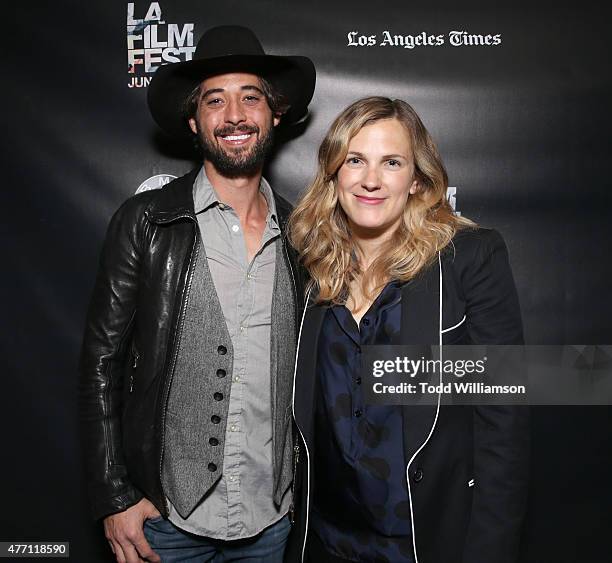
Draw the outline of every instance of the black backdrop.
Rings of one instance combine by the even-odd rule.
[[[313,174],[316,149],[330,120],[349,102],[368,94],[382,94],[409,100],[436,139],[448,169],[458,211],[484,225],[497,227],[506,237],[521,300],[527,343],[610,344],[609,251],[609,173],[612,88],[608,14],[582,1],[569,8],[560,5],[523,7],[509,2],[478,9],[411,1],[225,1],[167,0],[159,3],[163,24],[153,21],[132,29],[136,35],[155,24],[161,42],[172,23],[188,48],[190,23],[195,41],[207,27],[228,23],[252,26],[270,53],[309,55],[318,67],[318,81],[309,123],[286,134],[266,174],[278,191],[293,201]],[[84,315],[105,227],[113,211],[147,179],[159,174],[179,175],[194,166],[189,154],[156,131],[145,105],[146,87],[128,87],[146,83],[144,63],[128,69],[126,2],[94,0],[82,4],[73,0],[52,3],[19,2],[4,13],[3,102],[2,278],[2,387],[0,392],[2,441],[0,540],[70,540],[73,561],[100,562],[110,559],[98,525],[89,519],[80,469],[75,402],[77,360]],[[612,484],[612,410],[607,407],[549,407],[534,409],[532,486],[522,559],[526,563],[582,563],[612,561]],[[405,47],[382,45],[386,29],[393,36],[442,35],[444,45]],[[500,37],[499,45],[451,45],[451,31]],[[349,47],[348,33],[376,36],[377,46]],[[136,1],[132,18],[144,18],[151,3]]]

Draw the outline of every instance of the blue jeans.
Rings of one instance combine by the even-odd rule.
[[[146,520],[144,526],[144,534],[151,547],[160,557],[163,563],[201,563],[210,562],[215,563],[238,562],[247,561],[251,563],[282,563],[286,543],[291,527],[289,519],[286,515],[280,520],[252,538],[226,541],[207,538],[189,533],[175,526],[168,520],[162,517]]]

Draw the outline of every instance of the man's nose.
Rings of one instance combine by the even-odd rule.
[[[235,100],[229,100],[226,106],[224,118],[226,123],[230,123],[234,125],[238,125],[246,120],[246,115],[242,106],[239,101]]]

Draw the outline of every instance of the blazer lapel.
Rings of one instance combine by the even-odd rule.
[[[403,286],[402,295],[401,327],[400,334],[401,344],[422,346],[421,354],[427,358],[431,355],[430,346],[439,344],[439,322],[440,292],[439,269],[437,261],[414,279]],[[434,422],[436,413],[436,405],[402,406],[403,423],[404,447],[406,462],[412,459],[414,454],[426,440]]]

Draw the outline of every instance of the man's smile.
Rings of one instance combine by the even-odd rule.
[[[249,140],[253,133],[241,133],[243,134],[219,135],[219,136],[224,142],[233,145],[239,145],[243,144]]]

